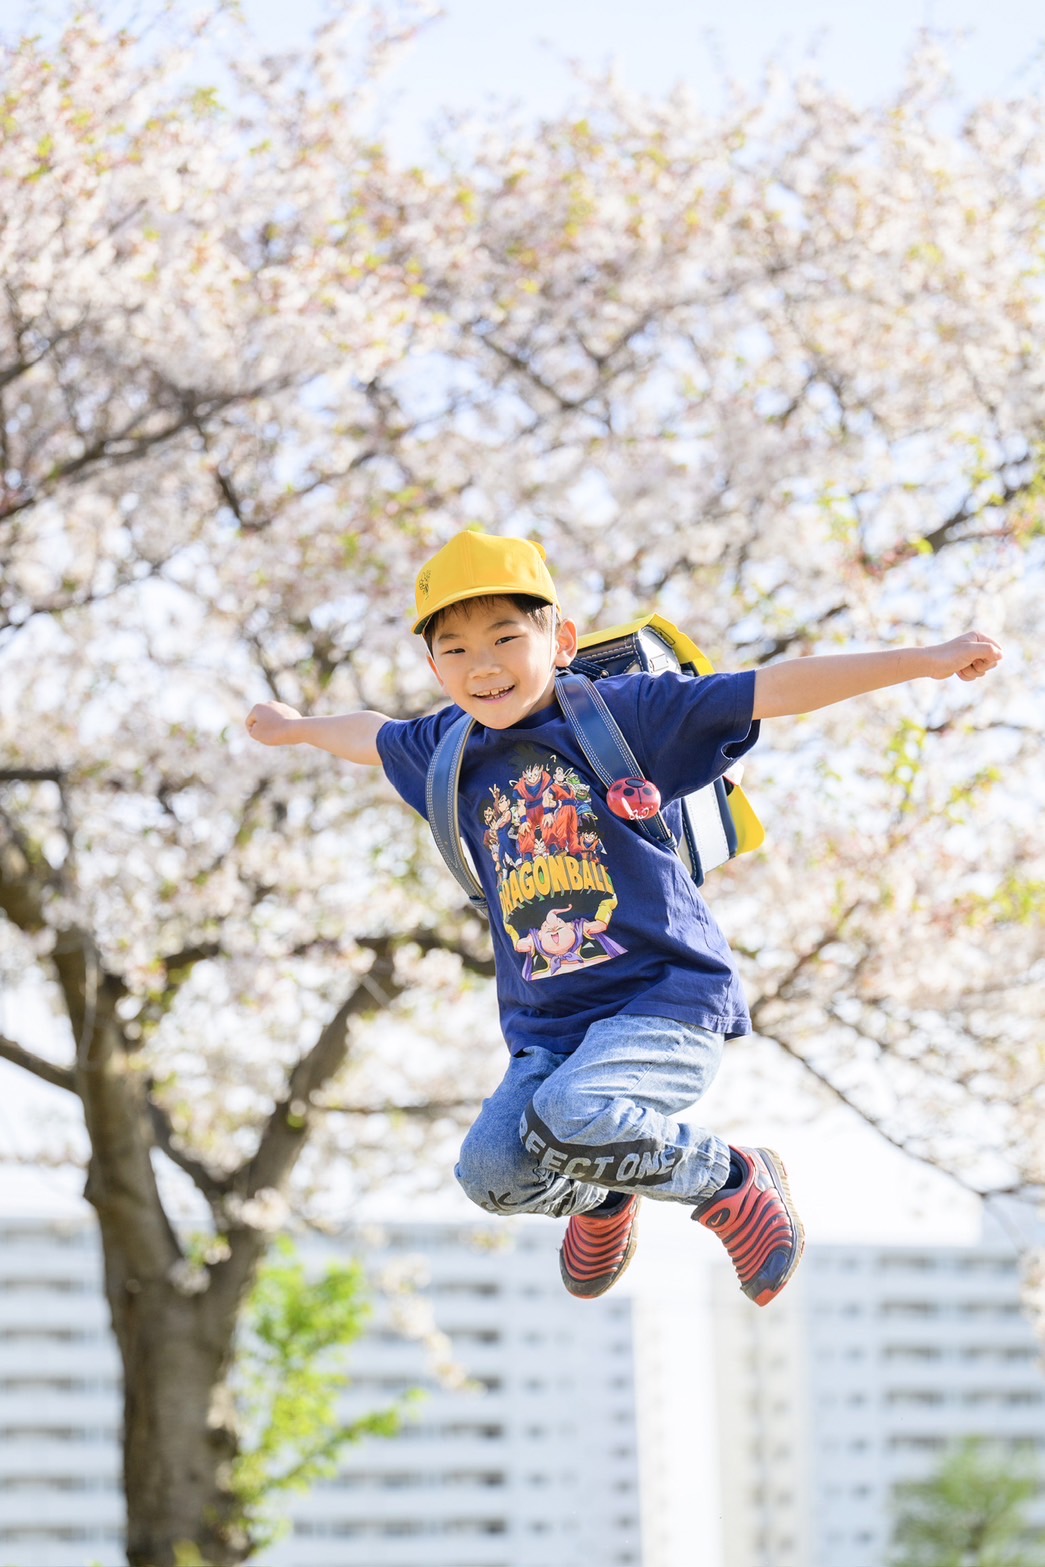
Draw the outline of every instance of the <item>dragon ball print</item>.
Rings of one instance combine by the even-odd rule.
[[[491,802],[484,807],[483,842],[494,866],[504,927],[522,960],[523,977],[534,980],[552,978],[611,960],[626,950],[606,934],[617,902],[589,786],[568,763],[530,747],[520,749],[511,776],[490,788]]]

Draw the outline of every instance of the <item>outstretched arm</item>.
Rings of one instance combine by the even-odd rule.
[[[924,677],[942,679],[954,674],[966,681],[982,677],[1000,661],[1002,654],[997,642],[977,632],[969,632],[942,644],[921,648],[903,648],[878,652],[806,657],[767,666],[756,673],[753,718],[758,719],[807,713],[861,694]]]
[[[388,720],[384,715],[368,710],[324,717],[303,716],[290,706],[280,702],[264,702],[254,706],[246,719],[246,727],[252,738],[266,745],[310,744],[340,758],[359,764],[381,765],[376,743],[377,732]]]

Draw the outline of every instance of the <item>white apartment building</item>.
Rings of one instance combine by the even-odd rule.
[[[122,1549],[124,1512],[120,1481],[119,1433],[121,1416],[118,1361],[102,1289],[101,1262],[96,1233],[88,1221],[19,1220],[0,1215],[0,1567],[106,1567],[127,1562]]]
[[[580,1304],[565,1294],[556,1261],[562,1223],[529,1219],[516,1223],[390,1224],[365,1255],[377,1270],[400,1257],[420,1264],[436,1321],[479,1391],[442,1391],[426,1369],[423,1351],[389,1327],[387,1309],[377,1318],[355,1357],[354,1387],[346,1411],[355,1414],[381,1406],[406,1385],[425,1386],[427,1395],[398,1438],[347,1451],[340,1475],[289,1506],[294,1533],[264,1558],[271,1567],[569,1567],[586,1562],[605,1567],[642,1567],[631,1300],[625,1294]]]
[[[459,1363],[479,1389],[454,1391],[435,1384],[420,1344],[399,1334],[382,1305],[355,1351],[346,1415],[388,1405],[405,1386],[429,1387],[401,1436],[348,1450],[338,1477],[285,1504],[292,1532],[264,1556],[265,1567],[854,1567],[886,1567],[893,1486],[925,1474],[956,1435],[981,1434],[1045,1455],[1045,1382],[1037,1345],[1019,1306],[1016,1258],[1006,1244],[959,1247],[811,1246],[790,1288],[765,1312],[746,1301],[719,1249],[701,1251],[669,1224],[656,1270],[657,1229],[650,1214],[642,1253],[622,1286],[601,1302],[575,1303],[560,1287],[556,1256],[562,1225],[544,1221],[389,1224],[301,1247],[310,1263],[360,1253],[374,1272],[404,1264],[416,1274]],[[122,1567],[118,1367],[101,1290],[99,1250],[91,1220],[0,1218],[0,1567]]]
[[[937,1466],[949,1442],[976,1435],[1034,1455],[1045,1475],[1045,1373],[1040,1346],[1020,1308],[1018,1262],[1010,1245],[990,1243],[972,1247],[811,1246],[792,1285],[768,1311],[753,1311],[721,1275],[713,1284],[724,1509],[724,1567],[886,1567],[890,1539],[893,1491],[899,1482],[923,1478]],[[1045,1525],[1045,1493],[1033,1520]]]
[[[266,1567],[576,1567],[642,1567],[631,1300],[624,1294],[579,1305],[560,1286],[556,1256],[562,1225],[531,1219],[516,1224],[398,1224],[301,1247],[307,1263],[363,1253],[372,1271],[408,1261],[473,1388],[451,1391],[435,1383],[420,1344],[396,1332],[383,1307],[352,1354],[353,1384],[345,1405],[346,1416],[389,1405],[407,1386],[425,1385],[427,1394],[398,1438],[370,1440],[348,1451],[339,1476],[286,1503],[292,1532],[265,1555]],[[102,1295],[97,1238],[89,1221],[36,1221],[0,1217],[0,1567],[115,1567],[122,1562],[118,1367]]]

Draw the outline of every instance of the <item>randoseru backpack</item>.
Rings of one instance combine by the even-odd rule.
[[[693,641],[663,617],[653,614],[625,625],[583,636],[571,667],[556,677],[558,701],[583,754],[605,790],[617,779],[646,777],[641,761],[635,757],[598,691],[598,681],[606,676],[645,672],[656,675],[668,670],[699,678],[714,672],[711,663]],[[727,775],[682,799],[683,839],[677,840],[661,814],[632,823],[653,842],[677,852],[699,887],[708,872],[739,854],[758,848],[764,840],[764,829],[737,780]],[[426,789],[428,820],[439,851],[476,910],[488,918],[487,904],[459,830],[458,788],[465,747],[476,720],[464,714],[444,735],[430,762]]]

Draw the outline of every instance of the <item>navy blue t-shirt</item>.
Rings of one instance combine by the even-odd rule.
[[[626,1012],[695,1023],[731,1037],[751,1031],[749,1014],[727,942],[687,870],[673,851],[652,844],[639,830],[612,813],[556,702],[504,731],[476,726],[467,743],[460,785],[460,827],[489,902],[502,1030],[513,1055],[533,1044],[566,1055],[578,1046],[591,1023]],[[681,838],[681,797],[714,780],[755,743],[759,725],[753,721],[754,673],[683,676],[668,673],[607,677],[598,687],[641,766],[660,791],[667,822]],[[453,705],[423,719],[385,723],[376,744],[387,776],[399,794],[427,820],[425,786],[433,749],[462,710]]]

